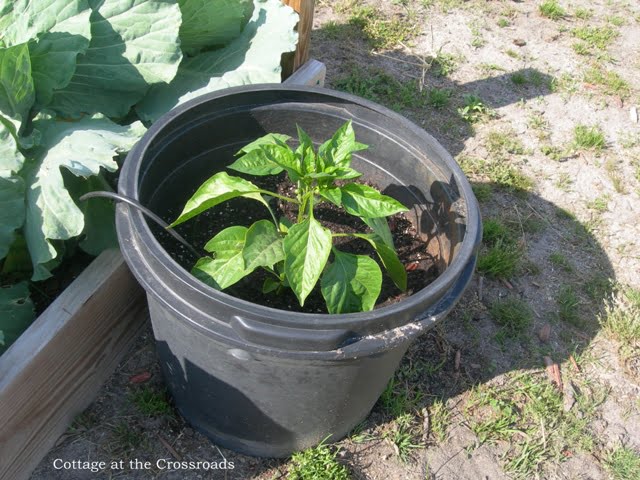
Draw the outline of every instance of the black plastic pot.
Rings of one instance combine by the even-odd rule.
[[[133,273],[147,291],[153,327],[163,370],[178,409],[193,425],[221,445],[250,455],[280,457],[314,445],[331,435],[332,440],[340,439],[367,416],[397,367],[412,340],[443,318],[459,299],[472,277],[482,228],[477,203],[467,180],[450,155],[427,133],[399,115],[376,104],[351,95],[318,88],[271,85],[256,85],[229,89],[197,98],[170,112],[154,124],[128,156],[120,176],[119,193],[135,198],[169,220],[204,180],[233,161],[233,153],[248,142],[271,131],[295,136],[296,123],[306,130],[317,144],[326,139],[346,120],[352,119],[357,139],[371,147],[355,156],[353,165],[388,193],[412,208],[410,214],[430,252],[437,256],[442,273],[432,284],[403,301],[366,313],[334,315],[295,313],[253,304],[213,289],[195,279],[167,253],[140,212],[124,204],[117,205],[117,229],[122,252]]]

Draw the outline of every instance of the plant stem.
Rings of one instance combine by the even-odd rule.
[[[258,192],[269,196],[293,203],[300,203],[298,200],[294,199],[284,196],[278,194],[267,190],[263,190],[261,188]]]

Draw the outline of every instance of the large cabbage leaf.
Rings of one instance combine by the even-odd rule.
[[[35,316],[33,304],[29,298],[29,290],[26,282],[22,282],[17,284],[5,287],[0,287],[0,354],[4,352],[32,322]]]
[[[65,240],[79,235],[84,231],[85,223],[82,212],[75,203],[65,187],[61,170],[62,166],[76,176],[86,178],[99,174],[101,168],[110,171],[116,171],[117,167],[114,157],[118,154],[129,150],[144,132],[144,128],[140,122],[125,126],[120,126],[100,115],[73,122],[57,121],[53,119],[40,119],[34,122],[34,127],[42,133],[41,146],[34,159],[27,167],[26,222],[24,231],[34,267],[33,280],[39,280],[49,277],[50,273],[44,264],[56,258],[58,252],[49,240]]]
[[[19,149],[12,130],[13,124],[0,115],[0,260],[6,256],[14,239],[14,232],[23,225],[25,213],[24,198],[24,183],[21,177],[15,175],[22,167],[25,160]]]
[[[28,117],[29,112],[35,100],[35,91],[31,74],[31,62],[27,43],[4,48],[0,48],[0,111],[12,124],[12,129],[20,130],[22,124]]]
[[[7,24],[3,31],[3,40],[8,47],[26,43],[28,45],[31,64],[31,70],[37,101],[41,104],[49,102],[54,89],[62,88],[68,84],[74,72],[77,54],[85,52],[89,45],[90,33],[90,23],[89,19],[91,11],[87,0],[19,0],[11,3],[4,9],[0,10],[3,19]]]
[[[178,0],[182,14],[182,23],[180,31],[181,48],[185,54],[192,55],[208,47],[225,45],[238,36],[250,18],[254,8],[253,0]]]
[[[49,108],[71,117],[99,112],[111,117],[123,117],[137,101],[143,97],[151,84],[172,81],[182,58],[180,47],[179,30],[181,22],[181,13],[177,2],[157,0],[89,0],[92,10],[91,17],[91,42],[86,52],[78,56],[76,71],[66,87],[54,92]]]
[[[15,231],[22,226],[25,216],[24,191],[24,183],[21,177],[14,175],[8,177],[0,176],[0,260],[6,256],[15,237]]]
[[[206,52],[183,60],[176,76],[171,83],[154,85],[136,109],[139,116],[144,120],[153,121],[177,105],[202,94],[227,87],[253,83],[280,82],[281,69],[280,65],[282,53],[294,50],[297,42],[297,35],[294,30],[299,17],[290,7],[283,5],[280,0],[265,0],[257,2],[251,19],[244,29],[241,35],[224,48],[210,52]]]

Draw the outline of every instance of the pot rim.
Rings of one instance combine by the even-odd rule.
[[[192,99],[176,107],[159,118],[147,131],[132,150],[122,168],[118,188],[121,193],[139,201],[140,161],[135,168],[129,158],[132,153],[141,158],[145,156],[159,134],[190,109],[218,98],[251,92],[270,91],[295,92],[311,92],[351,102],[388,117],[414,133],[432,140],[433,147],[451,172],[457,188],[466,205],[466,230],[460,247],[453,260],[433,282],[412,295],[396,303],[370,311],[340,314],[296,312],[273,308],[238,298],[209,286],[199,280],[177,263],[161,245],[151,231],[144,215],[135,208],[130,211],[131,226],[136,228],[142,240],[159,262],[177,278],[193,289],[218,302],[254,315],[266,316],[271,319],[276,319],[278,325],[302,327],[344,328],[355,322],[369,321],[378,316],[392,316],[410,309],[418,309],[426,297],[439,298],[445,295],[475,253],[479,245],[481,228],[479,207],[470,185],[463,172],[453,158],[435,138],[406,118],[378,104],[354,95],[320,87],[296,86],[277,84],[252,84],[215,91]],[[323,320],[318,322],[318,316]]]

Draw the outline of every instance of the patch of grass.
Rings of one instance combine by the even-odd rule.
[[[613,480],[634,480],[640,478],[640,454],[631,448],[623,446],[617,446],[606,454],[604,461],[605,468],[609,471]]]
[[[457,157],[463,171],[468,175],[475,175],[482,176],[496,185],[520,197],[526,197],[527,193],[533,188],[534,184],[533,180],[525,175],[515,166],[505,158],[494,158],[488,159],[473,157]]]
[[[607,175],[611,181],[614,188],[617,193],[624,194],[626,193],[625,179],[624,178],[619,171],[617,163],[613,158],[608,158],[604,165]]]
[[[425,107],[428,99],[427,92],[421,91],[416,81],[402,81],[398,80],[382,70],[373,68],[364,69],[355,65],[348,74],[335,80],[332,85],[335,89],[344,91],[375,101],[395,110]]]
[[[483,47],[487,43],[482,34],[480,30],[480,26],[474,22],[470,27],[472,37],[471,46],[477,49]]]
[[[123,453],[130,452],[146,445],[146,438],[144,434],[137,426],[133,425],[129,422],[122,421],[114,426],[112,429],[113,443],[109,446],[113,453]]]
[[[418,428],[415,421],[415,417],[410,414],[406,414],[397,418],[393,429],[388,435],[388,437],[395,447],[398,455],[403,462],[408,462],[411,458],[411,454],[413,450],[424,447],[424,444],[418,440]]]
[[[408,383],[399,381],[397,373],[389,382],[379,399],[379,403],[385,413],[395,418],[403,415],[409,412],[413,412],[422,398],[422,392],[415,392],[409,387]]]
[[[488,106],[484,103],[482,99],[476,95],[468,94],[463,97],[463,106],[457,109],[459,114],[466,122],[474,123],[480,120],[484,117],[490,115],[491,112]]]
[[[142,414],[150,416],[173,415],[173,410],[167,400],[166,394],[148,386],[144,386],[143,388],[137,389],[130,393],[130,398],[131,400]]]
[[[574,16],[579,19],[585,20],[590,19],[593,15],[593,11],[589,9],[579,7],[574,10]]]
[[[587,296],[594,302],[601,302],[602,300],[610,297],[614,290],[611,279],[604,275],[600,274],[595,274],[583,283],[582,287]]]
[[[577,295],[573,287],[565,285],[559,291],[556,297],[556,302],[558,306],[558,316],[561,320],[578,327],[582,326],[581,323],[582,318],[578,309],[580,303]]]
[[[598,126],[577,125],[574,129],[574,145],[578,148],[595,150],[600,151],[606,147],[606,140],[603,130]]]
[[[566,13],[556,0],[544,0],[539,6],[539,10],[542,16],[546,17],[552,20],[558,20],[564,17]]]
[[[447,89],[432,88],[427,91],[427,103],[433,107],[439,109],[445,108],[449,104],[452,93],[451,90]]]
[[[549,158],[555,161],[559,161],[566,157],[567,152],[562,148],[550,145],[544,145],[540,147],[541,153],[542,153]]]
[[[602,399],[599,395],[588,395],[584,392],[591,390],[584,385],[576,395],[576,405],[568,412],[564,412],[562,395],[545,377],[542,372],[527,371],[513,376],[507,376],[504,382],[496,386],[481,385],[471,390],[464,413],[472,429],[478,438],[478,443],[505,441],[505,452],[501,457],[504,469],[517,478],[546,478],[542,471],[544,461],[560,462],[575,450],[591,451],[595,442],[588,428]]]
[[[573,272],[574,269],[571,263],[562,253],[558,252],[554,252],[549,255],[549,260],[552,264],[566,272]]]
[[[491,218],[483,220],[483,242],[489,246],[493,246],[502,241],[510,243],[513,243],[513,235],[511,230],[503,223],[499,220]]]
[[[438,52],[435,56],[431,58],[431,71],[437,76],[444,77],[448,76],[454,72],[457,68],[459,64],[462,59],[458,56],[453,54],[447,53]]]
[[[594,210],[600,213],[606,212],[608,209],[608,204],[611,198],[609,194],[604,194],[597,197],[593,200],[587,203],[587,208]]]
[[[510,278],[516,273],[522,253],[516,248],[511,245],[507,245],[503,246],[501,241],[498,244],[490,248],[480,255],[478,260],[477,267],[478,272],[493,278]]]
[[[392,48],[403,42],[405,42],[411,38],[416,26],[406,19],[394,15],[389,16],[375,8],[370,6],[356,6],[349,20],[350,24],[360,29],[367,39],[372,48],[379,50]]]
[[[520,57],[521,57],[519,53],[512,49],[507,49],[505,52],[505,54],[512,58],[516,59],[520,59]]]
[[[585,43],[589,47],[604,51],[619,34],[617,30],[607,25],[608,26],[584,26],[578,27],[572,30],[572,35]]]
[[[491,131],[487,136],[487,149],[490,153],[499,155],[510,154],[514,154],[521,155],[525,153],[524,147],[520,141],[516,136],[514,132],[505,132]]]
[[[583,77],[583,81],[589,84],[598,86],[604,95],[617,95],[623,98],[627,98],[630,94],[630,87],[628,82],[615,72],[598,67],[591,67],[586,70]]]
[[[600,323],[604,331],[608,336],[624,345],[640,349],[640,290],[629,287],[616,286],[613,297],[606,305],[604,313],[599,316]]]
[[[505,28],[511,25],[508,19],[504,18],[500,18],[497,22],[497,25],[501,28]]]
[[[611,16],[607,17],[607,21],[613,25],[619,27],[625,25],[625,20],[623,17],[617,16],[613,15],[615,16]]]
[[[515,240],[515,236],[511,230],[500,221],[495,219],[485,219],[483,222],[483,243],[485,247],[481,252],[478,259],[477,268],[478,272],[494,278],[509,278],[514,275],[519,265],[522,254]]]
[[[561,172],[558,177],[554,184],[557,188],[565,192],[570,192],[570,187],[573,182],[573,177],[569,173],[565,172]]]
[[[508,337],[513,337],[522,334],[528,329],[532,322],[533,317],[533,313],[530,306],[525,302],[516,298],[509,298],[501,301],[494,302],[489,309],[489,311],[493,319],[501,328],[501,332]]]
[[[512,74],[510,78],[513,83],[518,86],[523,86],[528,83],[528,79],[527,78],[522,72],[517,72],[513,74]]]
[[[351,477],[347,468],[336,460],[338,450],[334,451],[327,445],[321,443],[320,445],[294,454],[291,459],[291,465],[288,472],[287,480],[318,480],[322,479],[343,480],[349,480]]]
[[[473,183],[472,188],[473,192],[479,202],[485,202],[491,199],[493,192],[491,185],[483,183]]]
[[[443,401],[439,399],[433,402],[428,411],[429,419],[430,431],[436,440],[441,443],[446,442],[448,429],[451,424],[451,413]]]

